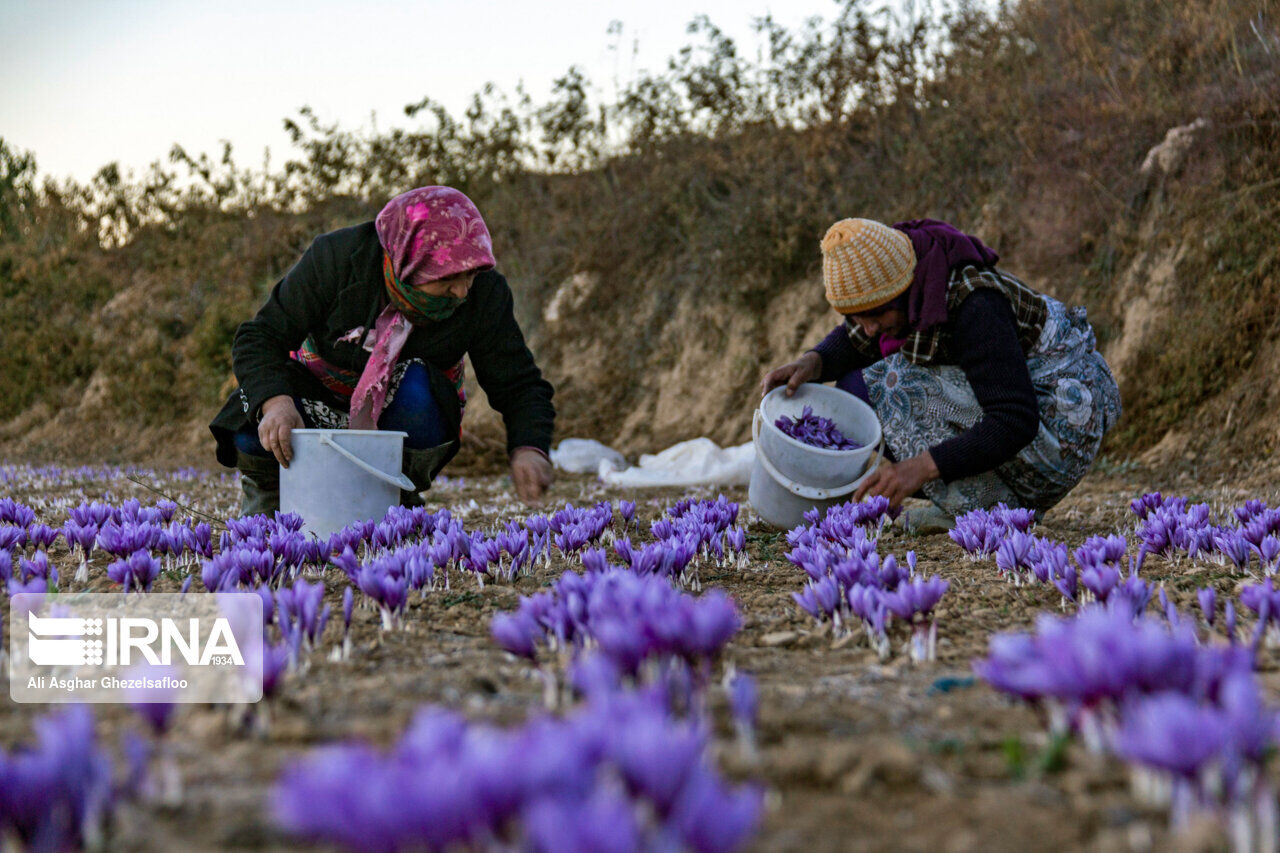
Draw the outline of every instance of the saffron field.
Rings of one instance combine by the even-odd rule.
[[[0,848],[233,849],[795,850],[1166,849],[1172,842],[1238,849],[1273,849],[1277,679],[1272,634],[1280,603],[1269,579],[1280,559],[1280,493],[1265,479],[1207,484],[1135,470],[1093,475],[1040,522],[1015,511],[967,516],[953,535],[909,536],[874,502],[840,508],[790,533],[760,525],[740,491],[611,491],[588,479],[563,479],[536,512],[520,507],[504,478],[442,479],[427,503],[320,543],[296,534],[294,519],[235,519],[235,479],[196,471],[11,466],[0,467],[0,569],[8,591],[178,592],[236,588],[259,591],[268,613],[267,699],[252,708],[162,704],[62,708],[5,703],[0,731]]]

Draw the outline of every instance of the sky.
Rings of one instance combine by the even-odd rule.
[[[839,10],[835,0],[581,0],[417,0],[305,0],[0,0],[0,134],[11,147],[34,152],[41,174],[86,180],[109,161],[140,172],[178,143],[191,152],[219,153],[223,138],[233,143],[237,163],[258,166],[267,145],[277,166],[289,151],[281,120],[309,104],[323,122],[367,128],[417,125],[403,115],[403,107],[428,95],[459,115],[473,93],[491,81],[510,94],[522,80],[536,102],[544,101],[554,79],[576,64],[607,94],[640,69],[660,70],[668,57],[690,41],[685,27],[697,14],[705,14],[753,56],[758,42],[751,29],[753,19],[770,13],[784,26],[796,27],[815,14],[831,20]],[[622,38],[607,34],[612,21],[623,23]]]

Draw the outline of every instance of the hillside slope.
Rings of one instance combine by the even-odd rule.
[[[0,374],[13,381],[0,425],[0,455],[11,458],[213,463],[205,424],[230,386],[230,335],[315,234],[371,217],[389,193],[432,181],[467,189],[484,211],[534,351],[558,390],[559,436],[592,436],[634,454],[703,434],[725,444],[747,439],[761,373],[813,344],[836,320],[822,299],[817,243],[827,224],[841,216],[948,219],[997,248],[1004,267],[1061,300],[1086,305],[1122,387],[1126,417],[1107,445],[1109,455],[1253,465],[1280,445],[1276,371],[1280,369],[1280,183],[1280,49],[1271,2],[1174,4],[1153,0],[1023,1],[997,21],[969,11],[903,32],[864,33],[851,3],[839,32],[866,50],[840,51],[789,88],[726,69],[723,49],[700,68],[722,74],[723,90],[676,129],[635,131],[624,151],[582,158],[569,169],[508,168],[494,178],[368,139],[353,154],[350,137],[324,127],[300,142],[307,157],[297,171],[315,184],[306,198],[215,197],[141,216],[142,201],[162,196],[105,170],[93,186],[34,189],[33,171],[0,144],[8,169],[0,169],[0,293],[5,311]],[[467,424],[472,465],[501,459],[499,425],[478,394]],[[833,80],[843,80],[844,102],[805,106]],[[103,223],[130,226],[120,245],[102,249]]]

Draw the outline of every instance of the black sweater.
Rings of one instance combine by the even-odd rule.
[[[984,415],[969,429],[928,449],[945,483],[986,472],[1008,461],[1035,438],[1039,428],[1039,415],[1034,388],[1018,336],[1016,322],[1008,299],[994,289],[978,289],[963,300],[945,323],[953,362],[963,370]],[[841,324],[814,349],[822,358],[823,370],[819,382],[833,381],[854,369],[874,363],[859,355],[849,340],[845,327]]]
[[[302,257],[275,286],[255,317],[239,326],[232,347],[233,370],[240,384],[209,427],[218,442],[218,459],[228,466],[236,464],[232,434],[257,420],[262,403],[276,395],[317,399],[345,412],[350,400],[334,394],[290,355],[310,334],[322,358],[340,368],[361,373],[370,355],[358,342],[338,340],[356,327],[370,328],[387,303],[382,268],[382,250],[372,221],[319,236]],[[523,445],[549,451],[554,421],[553,388],[541,375],[513,314],[513,295],[504,277],[493,270],[477,275],[466,301],[447,319],[415,327],[400,353],[400,359],[419,358],[429,366],[432,392],[452,434],[456,435],[462,419],[457,395],[443,372],[466,355],[493,408],[503,415],[510,450]]]

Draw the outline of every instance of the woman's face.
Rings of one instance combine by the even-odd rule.
[[[467,296],[477,274],[477,271],[468,271],[457,275],[413,286],[414,290],[420,293],[433,296],[463,298]]]
[[[895,307],[892,302],[885,305],[863,312],[844,315],[857,324],[868,338],[875,339],[882,335],[887,335],[891,337],[900,337],[907,327],[907,312],[901,308]]]

